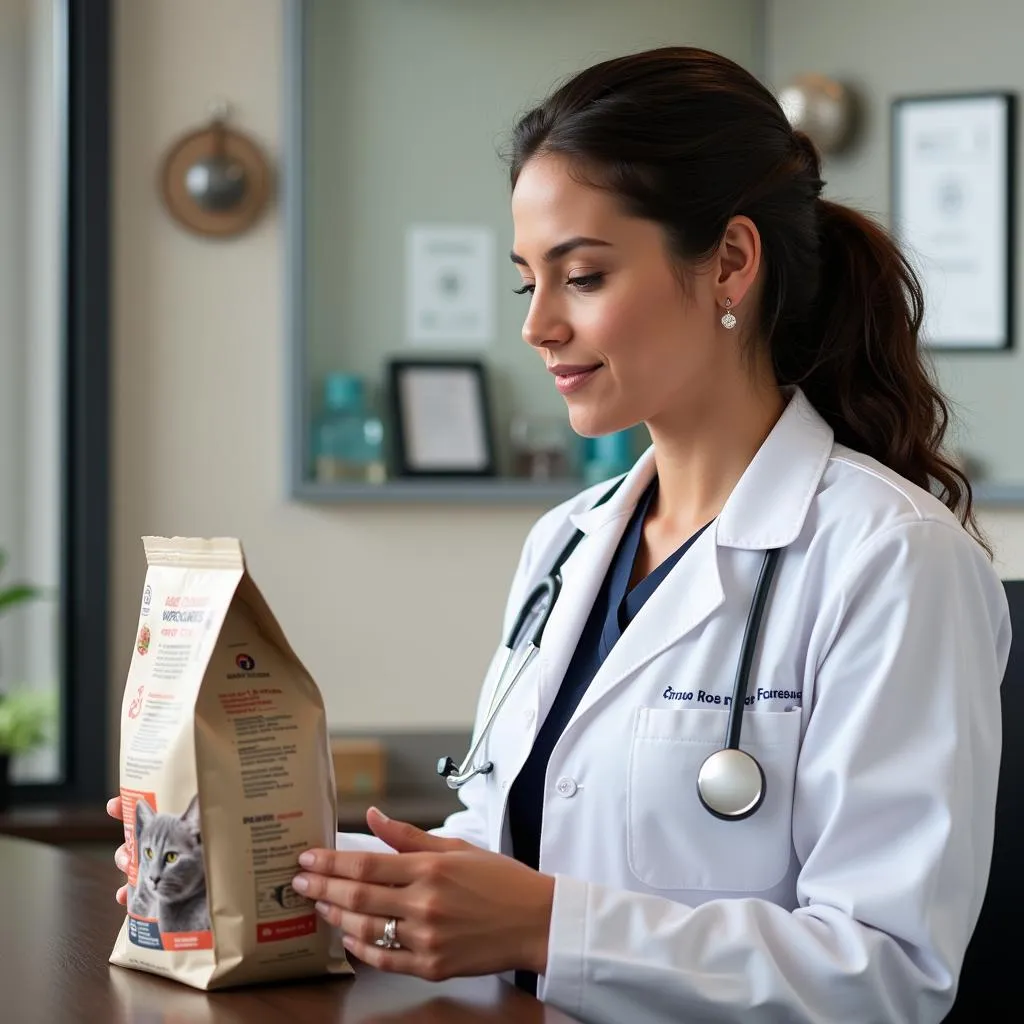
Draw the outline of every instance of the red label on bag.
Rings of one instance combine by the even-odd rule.
[[[276,921],[261,923],[257,926],[257,941],[260,943],[285,940],[305,936],[315,933],[317,929],[317,919],[315,913],[306,916]]]
[[[161,939],[164,950],[180,951],[198,949],[213,949],[213,939],[211,931],[204,931],[161,933]]]

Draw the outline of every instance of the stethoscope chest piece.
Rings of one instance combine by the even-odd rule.
[[[716,751],[706,758],[700,768],[697,779],[697,791],[701,804],[713,815],[724,820],[740,820],[753,814],[763,802],[765,791],[765,776],[759,762],[752,756],[741,749],[725,748]]]

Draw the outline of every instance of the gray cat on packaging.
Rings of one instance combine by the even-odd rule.
[[[158,813],[142,798],[135,803],[135,830],[138,861],[137,886],[129,888],[128,912],[142,918],[155,918],[161,933],[203,932],[210,930],[210,923],[200,831],[199,803],[196,795],[182,815]]]

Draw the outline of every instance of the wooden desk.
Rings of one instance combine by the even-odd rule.
[[[103,807],[29,807],[12,808],[0,814],[0,836],[6,835],[64,846],[85,843],[111,843],[111,850],[122,841],[122,825],[108,816]],[[338,799],[338,830],[344,832],[366,832],[366,810],[374,803],[394,819],[409,822],[423,829],[437,827],[453,811],[462,807],[456,795],[441,789],[436,796],[385,794],[375,797]]]
[[[120,876],[114,867],[53,847],[18,839],[0,837],[0,1020],[14,1024],[258,1024],[295,1020],[308,1024],[491,1024],[504,1021],[537,1024],[570,1024],[571,1019],[494,978],[463,979],[437,984],[357,967],[357,977],[260,986],[208,994],[154,976],[108,965],[107,961],[124,914],[112,897]]]

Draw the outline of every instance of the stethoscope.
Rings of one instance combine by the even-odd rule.
[[[766,785],[764,772],[758,760],[739,746],[750,672],[769,591],[781,549],[766,550],[747,618],[734,683],[724,745],[704,760],[697,774],[697,793],[702,806],[717,818],[730,821],[741,820],[753,814],[763,803]],[[461,766],[448,756],[438,760],[437,771],[451,789],[458,789],[478,775],[490,774],[495,767],[492,761],[474,767],[473,761],[499,712],[518,681],[539,652],[542,637],[562,584],[561,569],[586,534],[578,529],[562,550],[549,572],[527,596],[505,642],[506,654],[485,721]],[[595,508],[607,502],[622,482],[621,478],[596,504]],[[517,651],[522,638],[529,636],[524,653],[517,660]]]

